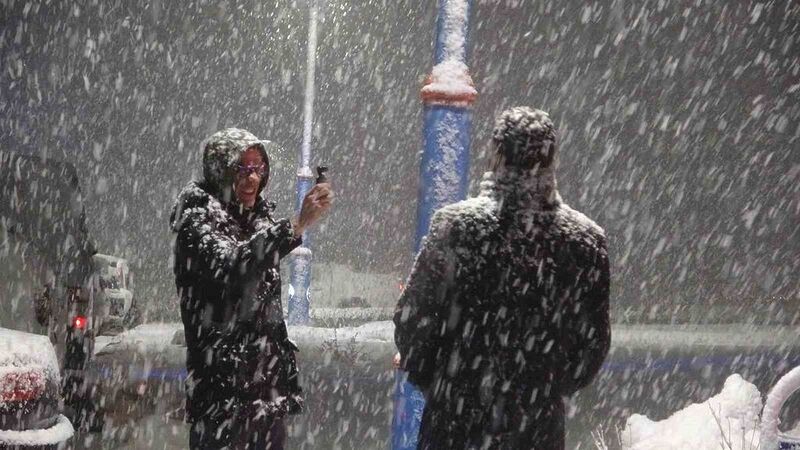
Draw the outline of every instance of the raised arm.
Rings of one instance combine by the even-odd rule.
[[[192,254],[200,260],[187,262],[193,266],[185,268],[217,281],[228,282],[231,278],[251,272],[253,268],[261,265],[274,250],[292,248],[300,242],[295,238],[290,220],[281,220],[260,229],[248,239],[241,241],[220,230],[214,215],[216,208],[212,205],[186,209],[177,230],[178,234],[178,244],[184,248],[193,250]],[[212,199],[208,203],[216,202]]]

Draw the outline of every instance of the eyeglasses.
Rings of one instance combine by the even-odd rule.
[[[259,164],[248,165],[238,164],[237,167],[237,172],[238,176],[244,178],[249,176],[250,174],[255,173],[260,177],[262,177],[265,175],[267,167],[263,162]]]

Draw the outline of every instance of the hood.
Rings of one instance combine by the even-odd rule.
[[[513,210],[524,209],[544,210],[551,209],[562,202],[557,190],[556,171],[558,162],[556,129],[548,114],[544,111],[527,107],[516,107],[504,111],[497,119],[493,133],[493,142],[498,158],[494,173],[484,177],[493,181],[487,188],[492,192],[503,209]]]
[[[186,210],[196,208],[208,209],[212,214],[219,214],[233,207],[234,197],[232,187],[237,165],[243,153],[250,147],[255,147],[260,151],[267,166],[267,170],[258,188],[259,196],[254,212],[260,215],[269,215],[276,205],[263,199],[263,192],[269,180],[271,162],[268,155],[281,149],[270,141],[260,139],[244,129],[230,128],[216,132],[206,139],[203,148],[203,179],[189,182],[179,194],[170,216],[170,223],[172,230],[177,232],[187,216]]]
[[[278,150],[278,146],[270,141],[260,139],[246,130],[235,128],[227,128],[213,134],[205,140],[203,154],[203,175],[206,186],[223,201],[230,201],[232,197],[231,192],[237,165],[243,153],[250,147],[256,147],[261,153],[267,168],[266,173],[262,180],[258,191],[260,196],[269,181],[271,162],[269,158],[269,154]]]

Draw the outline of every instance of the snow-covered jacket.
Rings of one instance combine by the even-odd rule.
[[[508,169],[483,182],[480,196],[439,209],[433,216],[431,226],[394,314],[395,340],[410,381],[420,386],[426,397],[419,448],[480,448],[537,449],[564,448],[563,398],[589,383],[598,371],[608,351],[610,340],[609,313],[609,265],[604,231],[590,219],[563,203],[556,189],[555,177],[551,169],[525,172]]]
[[[281,280],[278,262],[302,242],[295,238],[289,219],[274,220],[271,214],[274,207],[260,196],[252,210],[246,210],[238,204],[231,190],[235,169],[243,152],[252,146],[258,148],[268,166],[269,142],[260,140],[245,130],[226,129],[211,136],[206,143],[203,157],[204,175],[203,180],[190,182],[179,195],[171,217],[172,230],[176,233],[174,270],[187,346],[187,416],[190,421],[209,420],[222,427],[220,436],[242,423],[248,423],[256,418],[268,421],[287,412],[294,403],[286,403],[285,398],[299,398],[295,357],[296,347],[289,341],[281,307]],[[259,194],[268,180],[269,171],[262,179]]]

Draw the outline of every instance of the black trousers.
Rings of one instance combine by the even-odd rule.
[[[218,426],[212,422],[201,420],[191,424],[189,446],[191,450],[284,450],[287,438],[287,428],[283,419],[277,419],[268,430],[253,430],[248,427],[234,423],[230,426]]]

